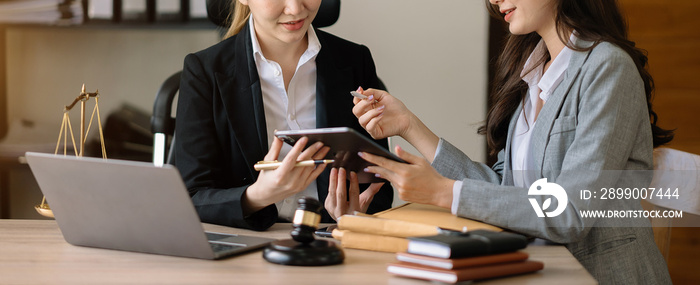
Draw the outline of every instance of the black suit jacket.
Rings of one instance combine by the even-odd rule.
[[[176,139],[173,147],[177,166],[184,180],[202,222],[259,230],[265,230],[277,221],[277,208],[273,204],[247,217],[243,214],[241,200],[246,189],[257,179],[258,173],[252,168],[256,162],[262,160],[269,149],[260,81],[253,56],[251,36],[248,27],[244,27],[239,34],[206,49],[186,56],[181,81],[177,110]],[[367,47],[355,44],[319,30],[315,30],[321,45],[321,49],[316,59],[317,70],[316,109],[317,127],[329,127],[348,126],[368,136],[352,113],[353,103],[349,91],[362,87],[380,87],[373,60]],[[372,213],[390,208],[393,198],[393,191],[387,182],[375,197],[367,212]],[[329,168],[317,178],[319,200],[322,204],[327,195]],[[322,213],[322,222],[333,222],[325,209]],[[387,140],[379,140],[380,145],[387,146]]]

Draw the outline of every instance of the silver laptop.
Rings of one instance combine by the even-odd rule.
[[[33,173],[54,214],[56,220],[65,240],[72,245],[206,259],[217,259],[261,248],[270,243],[273,239],[259,237],[205,232],[178,171],[170,165],[156,167],[149,163],[120,160],[69,156],[27,152],[26,158]]]

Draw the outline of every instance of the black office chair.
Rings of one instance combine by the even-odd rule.
[[[166,79],[157,92],[151,119],[151,130],[154,135],[153,164],[161,166],[165,163],[176,164],[171,152],[170,146],[174,140],[175,123],[175,119],[172,115],[173,103],[179,89],[180,82],[180,78],[182,71],[178,71]],[[229,27],[228,16],[233,7],[231,6],[232,0],[206,0],[208,19],[218,26],[224,28]],[[335,23],[339,17],[340,9],[340,0],[323,0],[316,17],[312,23],[314,27],[326,27]]]

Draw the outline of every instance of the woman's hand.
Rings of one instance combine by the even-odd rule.
[[[385,91],[373,89],[369,89],[364,92],[360,86],[357,91],[369,97],[365,99],[354,98],[353,114],[357,117],[360,124],[374,139],[381,139],[397,135],[402,137],[417,149],[423,156],[432,160],[435,154],[439,141],[439,137],[435,134],[399,100],[389,94]]]
[[[296,161],[323,159],[330,149],[324,146],[320,141],[316,143],[305,150],[304,150],[309,138],[303,137],[297,141],[293,147],[283,160],[281,166],[273,170],[262,170],[259,175],[257,181],[247,188],[243,199],[244,211],[247,213],[252,213],[303,190],[322,173],[326,165],[311,166],[303,167],[295,167]],[[279,138],[275,137],[269,151],[264,158],[267,162],[276,160],[284,143]]]
[[[348,172],[343,168],[333,168],[330,173],[328,195],[325,201],[324,206],[332,218],[336,220],[341,216],[345,214],[353,214],[356,210],[365,214],[375,194],[380,190],[384,183],[372,183],[364,192],[360,193],[359,188],[359,182],[356,172],[349,172],[350,187],[348,191],[346,179]],[[349,194],[349,200],[347,196]]]
[[[403,136],[409,129],[413,115],[402,102],[385,91],[374,89],[362,90],[362,88],[358,88],[357,92],[367,96],[367,99],[354,98],[353,102],[355,105],[352,111],[357,118],[361,126],[366,129],[371,136],[376,139],[381,139],[396,135]]]
[[[376,166],[370,166],[365,170],[390,181],[399,194],[399,198],[405,201],[426,204],[430,204],[446,208],[451,208],[453,197],[452,188],[455,181],[442,176],[429,164],[427,160],[404,151],[399,146],[395,146],[397,155],[408,163],[401,163],[382,157],[363,152],[359,153],[362,158],[371,163],[376,164]]]

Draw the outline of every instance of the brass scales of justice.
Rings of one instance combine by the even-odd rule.
[[[58,155],[62,139],[63,141],[63,156],[68,155],[68,134],[70,134],[74,154],[78,157],[82,157],[84,153],[84,146],[95,116],[97,117],[98,128],[101,146],[102,158],[105,159],[107,158],[103,132],[99,110],[99,94],[98,90],[92,93],[87,93],[84,83],[80,93],[70,105],[64,107],[63,113],[63,117],[54,155]],[[76,145],[72,127],[70,122],[69,111],[80,101],[80,130],[79,151],[75,147]],[[35,206],[36,211],[44,217],[55,218],[44,196],[40,205]],[[85,125],[85,112],[86,102],[92,97],[95,102],[90,120],[86,130]]]

